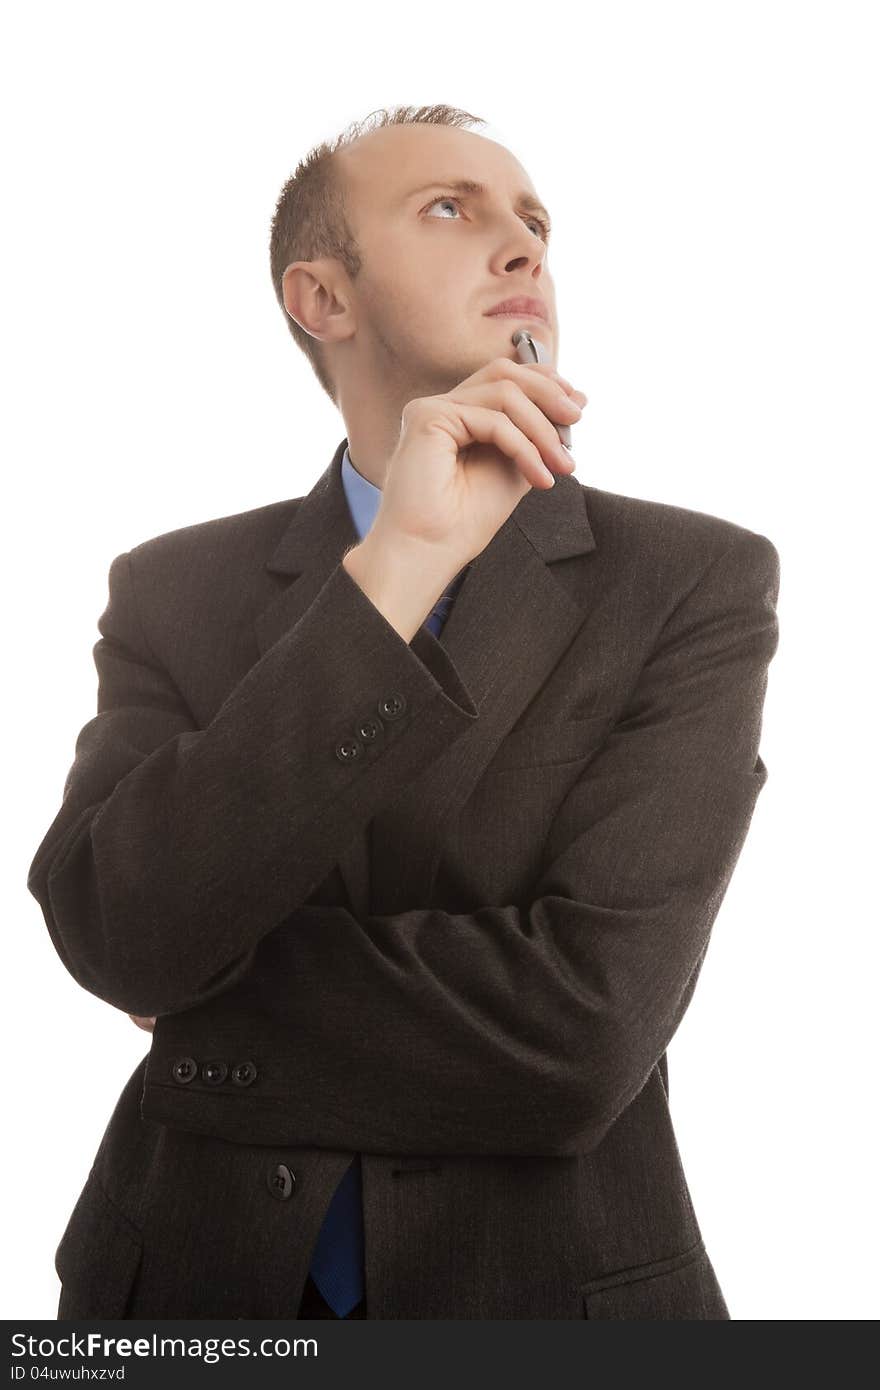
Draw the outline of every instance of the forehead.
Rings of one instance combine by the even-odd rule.
[[[410,191],[435,179],[440,182],[463,179],[482,182],[501,193],[535,192],[532,183],[521,164],[504,145],[470,131],[422,123],[385,127],[369,132],[338,152],[337,156],[353,205],[363,212],[397,203]]]

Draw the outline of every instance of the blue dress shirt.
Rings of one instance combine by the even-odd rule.
[[[351,460],[347,444],[341,464],[341,477],[347,501],[354,525],[361,540],[371,527],[381,502],[382,491],[356,470]]]

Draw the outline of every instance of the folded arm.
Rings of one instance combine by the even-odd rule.
[[[278,1098],[302,1142],[376,1152],[552,1154],[584,1152],[596,1145],[640,1089],[674,1035],[692,995],[713,926],[768,772],[758,752],[768,665],[777,647],[778,554],[767,538],[749,532],[713,562],[671,616],[617,723],[568,795],[554,820],[530,903],[453,914],[433,908],[358,919],[343,907],[301,906],[261,948],[262,979],[252,979],[191,1017],[158,1018],[151,1062],[163,1079],[170,1056],[189,1051],[194,1037],[233,1038],[236,1015],[258,998],[268,1032],[284,1039],[284,1057],[272,1056],[280,1076]],[[147,1101],[183,1115],[199,1083]],[[272,1077],[262,1077],[261,1094],[271,1096]]]
[[[54,946],[70,974],[88,991],[132,1015],[144,1017],[188,1008],[221,992],[247,973],[258,942],[322,883],[352,838],[407,778],[429,766],[479,715],[449,656],[435,643],[423,662],[339,563],[300,620],[268,650],[230,694],[206,728],[200,729],[170,677],[153,657],[139,618],[129,552],[114,559],[94,657],[99,677],[98,714],[81,729],[59,810],[29,866],[28,888],[40,903]],[[404,697],[398,712],[353,762],[340,760],[335,751],[390,693]]]

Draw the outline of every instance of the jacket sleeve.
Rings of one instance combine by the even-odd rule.
[[[276,1006],[286,1012],[283,1065],[293,1079],[284,1096],[293,1129],[307,1142],[359,1151],[431,1153],[575,1154],[593,1149],[643,1086],[678,1028],[695,986],[713,926],[768,772],[758,752],[768,665],[777,647],[778,553],[766,537],[748,531],[712,562],[669,618],[615,726],[562,804],[551,826],[538,879],[527,903],[452,914],[432,907],[357,920],[344,908],[306,904],[292,914],[285,984]],[[158,1021],[150,1074],[165,1078],[173,1056],[191,1051],[193,1036],[218,1036],[220,1025],[189,1031],[183,1017]],[[169,1107],[168,1120],[196,1101],[191,1087],[159,1086],[147,1105]]]
[[[207,727],[200,729],[169,675],[153,657],[140,625],[129,551],[110,564],[108,603],[97,624],[101,635],[93,650],[98,674],[98,714],[80,730],[58,811],[35,854],[26,881],[43,912],[54,945],[65,967],[83,988],[121,1009],[142,1016],[188,1008],[219,993],[247,971],[258,941],[323,881],[354,834],[365,826],[400,782],[422,770],[470,726],[478,713],[449,656],[437,649],[423,662],[361,590],[340,561],[300,620],[271,647],[236,686]],[[379,724],[379,734],[353,758],[337,756],[367,715]]]

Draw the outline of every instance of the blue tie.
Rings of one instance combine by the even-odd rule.
[[[321,1294],[338,1318],[345,1318],[364,1296],[364,1236],[360,1155],[356,1155],[336,1189],[317,1239],[310,1267],[310,1275]],[[453,580],[432,610],[425,624],[437,637],[466,572],[467,566]]]

